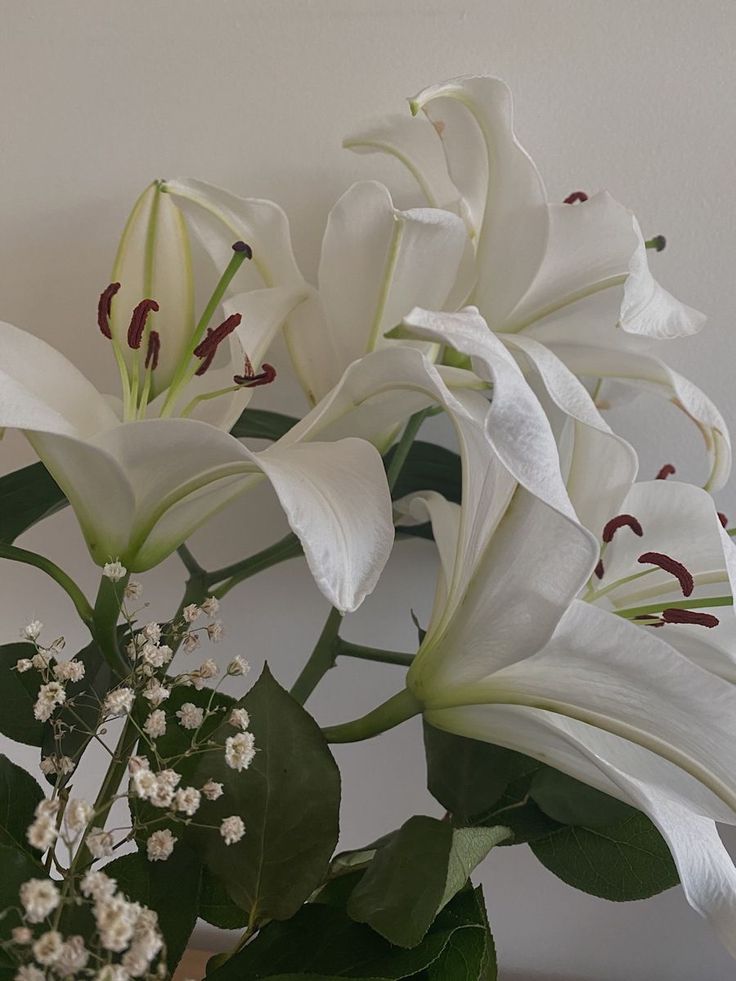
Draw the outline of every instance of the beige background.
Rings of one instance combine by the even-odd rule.
[[[729,2],[469,0],[293,0],[128,0],[0,0],[0,216],[0,316],[45,337],[81,364],[102,387],[115,381],[112,361],[94,326],[97,293],[106,284],[118,233],[135,196],[153,177],[185,174],[206,178],[245,194],[274,197],[291,215],[297,251],[308,273],[314,270],[322,224],[329,204],[353,179],[374,174],[396,182],[408,204],[412,195],[396,169],[340,150],[341,137],[368,116],[402,109],[403,99],[425,84],[459,72],[493,72],[509,80],[515,92],[519,133],[543,171],[553,199],[574,190],[606,188],[637,211],[646,234],[666,233],[670,248],[652,261],[661,280],[712,318],[704,335],[668,347],[670,362],[709,390],[733,425],[736,287],[733,209],[736,7]],[[564,980],[715,981],[734,977],[733,964],[676,890],[647,903],[616,906],[578,894],[550,876],[524,847],[499,851],[482,871],[505,979],[537,970]],[[301,563],[294,562],[233,592],[223,612],[230,638],[217,651],[222,659],[243,650],[258,669],[266,656],[284,684],[292,680],[327,611]],[[353,846],[386,831],[417,810],[436,813],[423,788],[422,755],[416,725],[338,754],[345,765],[344,841]],[[413,637],[408,609],[427,614],[434,562],[429,545],[402,545],[374,597],[344,628],[350,639],[410,650]],[[641,448],[644,476],[671,460],[686,478],[703,476],[699,438],[667,407],[641,400],[614,420]],[[12,640],[22,624],[37,616],[72,643],[83,640],[64,597],[31,570],[1,566],[0,640]],[[276,506],[265,496],[244,500],[194,538],[196,554],[213,566],[270,542],[283,530]],[[333,672],[311,706],[320,720],[337,722],[372,706],[400,685],[400,670],[346,663]],[[68,512],[27,534],[25,542],[63,563],[90,591],[95,577]],[[180,566],[174,559],[145,579],[152,617],[165,617],[178,599]],[[0,469],[9,470],[32,459],[22,440],[11,434],[0,447]],[[299,405],[284,373],[263,404]],[[736,509],[733,490],[721,496],[723,509]],[[7,748],[15,759],[29,758],[18,746]]]

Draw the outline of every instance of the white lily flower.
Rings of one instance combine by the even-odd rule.
[[[124,397],[117,402],[102,394],[64,356],[43,341],[9,324],[0,324],[0,426],[21,429],[71,502],[94,560],[101,566],[115,558],[129,571],[144,571],[162,560],[208,518],[265,475],[271,481],[321,589],[339,610],[353,610],[373,587],[389,553],[393,537],[390,500],[381,458],[371,444],[352,437],[324,442],[279,441],[260,453],[252,452],[227,432],[251,396],[250,386],[262,378],[244,371],[241,342],[219,328],[207,335],[203,320],[184,346],[177,334],[171,342],[186,353],[168,368],[169,384],[155,385],[158,353],[163,353],[171,337],[162,332],[171,321],[155,320],[155,327],[135,309],[128,335],[121,334],[122,313],[113,327],[119,297],[113,287],[103,294],[99,314],[100,329],[118,358]],[[231,301],[246,318],[241,334],[256,365],[285,317],[304,297],[304,291],[275,288],[252,292]],[[181,223],[159,218],[174,204],[155,187],[144,194],[144,204],[158,194],[159,221],[155,255],[182,255]],[[139,221],[150,230],[151,216],[138,202],[127,228],[115,268],[135,271],[136,261],[127,252],[138,248],[141,238]],[[175,283],[173,268],[159,281],[168,289],[157,302],[162,315],[170,294],[174,305],[188,290]],[[231,342],[227,365],[209,364],[220,340]],[[148,336],[148,364],[138,360]],[[186,262],[178,270],[185,279],[190,273]],[[225,322],[231,332],[233,312]]]
[[[430,208],[401,211],[394,207],[388,189],[373,180],[357,183],[346,191],[331,210],[323,238],[317,290],[308,287],[294,260],[286,216],[274,205],[252,199],[242,199],[199,181],[185,179],[168,181],[165,189],[187,207],[192,225],[215,263],[221,263],[227,243],[235,237],[252,241],[258,261],[256,285],[310,290],[310,299],[293,312],[285,325],[285,337],[296,370],[309,401],[314,405],[336,385],[349,364],[366,354],[394,343],[384,337],[416,305],[435,309],[456,308],[472,287],[472,250],[465,226],[456,215]],[[437,353],[437,346],[424,346],[425,354]]]
[[[431,519],[442,563],[435,603],[425,637],[407,676],[408,699],[422,709],[429,724],[453,733],[498,744],[528,754],[646,812],[659,827],[673,854],[689,902],[712,922],[725,944],[736,956],[736,872],[718,836],[714,821],[736,824],[736,780],[731,753],[736,735],[736,690],[664,641],[661,632],[605,609],[602,596],[589,603],[580,599],[598,553],[591,536],[570,518],[517,486],[494,454],[490,459],[469,458],[462,508],[429,491],[404,505],[417,520]],[[694,565],[698,551],[706,564],[711,544],[691,546],[690,560]],[[620,571],[610,550],[611,576]],[[623,541],[628,529],[623,526],[613,539]],[[654,568],[652,582],[667,575]],[[657,531],[653,523],[651,544],[656,544]]]
[[[429,87],[409,102],[414,115],[422,109],[430,120],[393,117],[345,140],[346,146],[359,152],[386,152],[396,157],[414,175],[430,205],[455,210],[463,217],[476,244],[477,285],[470,298],[493,329],[548,382],[550,372],[560,373],[532,342],[541,342],[580,377],[621,381],[627,386],[660,394],[685,411],[702,430],[712,462],[708,487],[722,487],[730,468],[730,440],[721,414],[699,389],[645,352],[643,342],[693,334],[703,326],[704,316],[679,302],[656,282],[649,271],[644,240],[634,215],[604,192],[591,197],[572,195],[582,203],[550,204],[536,166],[514,136],[511,95],[505,83],[495,78],[466,76]],[[606,391],[598,391],[601,406],[607,404]],[[569,392],[562,402],[574,399]]]

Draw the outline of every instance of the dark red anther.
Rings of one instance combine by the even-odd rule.
[[[641,614],[643,615],[638,615],[632,618],[635,621],[650,621],[646,626],[657,627],[661,627],[664,625],[664,621],[662,619],[658,618],[655,619],[655,615],[651,614]]]
[[[130,348],[136,350],[140,348],[148,316],[150,312],[157,312],[159,309],[159,305],[154,299],[143,299],[137,305],[133,311],[128,330],[128,344]]]
[[[693,624],[711,628],[718,626],[720,622],[718,618],[710,614],[698,611],[671,608],[663,610],[661,615],[664,622],[674,624]]]
[[[680,584],[684,596],[688,597],[692,594],[694,587],[694,580],[692,575],[684,565],[676,560],[662,553],[654,552],[647,552],[638,557],[639,564],[651,564],[657,566],[675,577]]]
[[[149,334],[147,351],[145,361],[145,368],[148,369],[150,367],[152,371],[158,367],[161,344],[159,332],[153,329]]]
[[[195,373],[198,377],[204,375],[214,360],[216,350],[212,349],[204,356],[201,363]]]
[[[233,244],[232,248],[234,252],[240,253],[244,253],[247,259],[252,259],[252,248],[246,243],[240,240]]]
[[[588,201],[589,197],[585,192],[579,191],[573,192],[565,198],[563,203],[568,204],[583,203]]]
[[[643,531],[640,523],[634,516],[627,514],[621,514],[608,521],[604,527],[602,535],[603,542],[607,543],[611,542],[616,531],[622,527],[628,527],[639,537],[643,537]]]
[[[197,346],[193,352],[196,357],[205,359],[210,353],[214,355],[220,343],[240,325],[242,318],[240,313],[236,313],[231,315],[217,327],[213,329],[208,329],[207,334]]]
[[[111,313],[111,303],[113,298],[120,288],[121,284],[117,281],[108,285],[99,296],[97,320],[100,331],[107,339],[112,339],[112,334],[109,321]]]
[[[673,465],[669,464],[665,464],[658,472],[655,479],[662,480],[666,479],[670,476],[676,474],[676,469]]]
[[[599,560],[594,570],[594,574],[599,580],[603,578],[604,572],[604,566],[601,558]]]
[[[249,388],[270,384],[276,379],[276,369],[271,365],[263,362],[260,373],[254,374],[249,359],[246,359],[245,374],[234,376],[234,381],[237,385]],[[247,370],[250,366],[250,372]]]
[[[726,515],[722,512],[717,512],[718,517],[722,527],[727,528],[728,524],[728,519]]]

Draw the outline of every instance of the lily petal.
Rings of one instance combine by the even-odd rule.
[[[636,353],[614,348],[601,348],[579,344],[549,344],[554,353],[577,375],[614,380],[666,398],[686,413],[699,428],[704,438],[711,464],[711,471],[705,485],[707,490],[718,490],[725,484],[731,469],[731,443],[725,421],[716,407],[704,393],[691,382],[671,369],[659,359],[643,353]]]
[[[149,313],[149,327],[158,331],[162,341],[158,366],[152,377],[154,395],[167,387],[192,335],[194,327],[194,284],[188,235],[182,214],[172,199],[163,192],[161,182],[154,182],[140,196],[129,217],[120,241],[112,273],[113,281],[120,282],[121,286],[111,305],[110,328],[129,367],[137,363],[138,353],[130,349],[125,339],[133,308],[144,298],[157,300],[160,310]]]
[[[573,431],[566,478],[567,490],[579,520],[595,534],[599,534],[604,524],[618,509],[636,477],[638,461],[635,451],[625,440],[613,433],[596,408],[588,392],[579,380],[553,352],[532,338],[521,335],[503,335],[504,342],[510,350],[522,356],[536,371],[553,403],[572,421]]]
[[[411,101],[412,112],[424,109],[440,132],[447,155],[450,176],[466,201],[478,234],[477,257],[479,274],[475,300],[493,330],[504,323],[535,277],[546,251],[550,223],[544,186],[534,163],[514,135],[511,93],[503,81],[491,77],[464,76],[427,88]],[[483,144],[485,148],[485,167],[483,159]]]
[[[83,436],[102,428],[117,425],[119,421],[107,400],[66,357],[40,338],[7,323],[0,323],[0,428],[14,428]]]
[[[417,183],[429,206],[455,212],[459,211],[459,193],[449,176],[445,154],[436,128],[427,120],[420,117],[414,118],[403,115],[392,115],[379,120],[375,124],[345,138],[342,146],[360,154],[384,153],[395,157],[410,173]]]

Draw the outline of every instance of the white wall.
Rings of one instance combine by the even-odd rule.
[[[554,199],[578,188],[606,188],[636,211],[647,234],[666,233],[670,247],[652,261],[661,280],[712,318],[704,335],[668,347],[669,360],[711,393],[733,425],[736,287],[733,213],[736,5],[715,0],[547,0],[268,0],[131,0],[114,3],[109,0],[0,0],[0,216],[0,316],[45,337],[81,364],[101,386],[114,382],[113,365],[95,327],[96,294],[107,283],[116,239],[134,197],[154,176],[197,175],[242,193],[278,199],[292,218],[296,247],[307,271],[313,271],[326,208],[353,179],[373,174],[399,180],[398,170],[340,151],[341,136],[366,117],[403,108],[403,99],[428,82],[464,72],[493,72],[507,79],[515,91],[519,134],[541,167]],[[732,963],[676,890],[649,902],[620,906],[588,898],[553,879],[523,847],[498,852],[482,872],[506,981],[537,971],[563,978],[650,981],[714,981],[734,977]],[[258,668],[266,656],[284,684],[292,680],[327,610],[301,564],[294,562],[242,587],[224,607],[229,639],[218,651],[222,659],[241,649]],[[435,812],[424,790],[418,727],[409,726],[339,755],[345,766],[344,843],[354,846],[396,825],[413,811]],[[434,564],[429,545],[402,545],[375,596],[345,627],[350,639],[410,650],[413,636],[408,610],[428,611]],[[644,476],[669,461],[694,480],[704,473],[699,437],[669,408],[642,400],[615,420],[642,448]],[[65,598],[33,572],[4,564],[0,569],[0,640],[13,639],[21,625],[36,615],[72,642],[81,638]],[[214,565],[266,544],[282,530],[277,509],[265,497],[269,518],[265,523],[253,497],[234,507],[194,540],[195,553]],[[353,717],[399,687],[400,670],[346,663],[329,677],[311,707],[325,723]],[[49,553],[91,589],[95,577],[68,512],[27,534],[27,546]],[[172,560],[145,579],[152,616],[165,617],[178,599],[179,564]],[[32,459],[22,441],[10,434],[0,448],[0,468],[8,471]],[[298,407],[286,381],[267,395],[267,405],[285,398]],[[736,510],[734,491],[723,495],[722,508]]]

